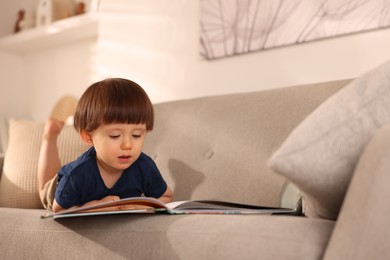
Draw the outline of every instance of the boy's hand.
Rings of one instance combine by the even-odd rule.
[[[116,201],[121,199],[117,196],[109,195],[111,196],[107,196],[99,200],[95,200],[88,202],[81,206],[92,206],[100,203],[107,202]],[[116,205],[115,207],[117,207]]]
[[[158,199],[164,203],[168,203],[172,201],[173,197],[173,193],[171,189],[168,186],[167,189],[163,195],[159,198]]]
[[[107,196],[99,200],[95,200],[88,202],[82,206],[90,206],[104,202],[107,202],[120,200],[119,196],[114,196],[110,195],[112,196]],[[55,199],[53,205],[53,211],[56,213],[65,210],[65,209],[60,206],[59,205],[56,201]],[[112,210],[119,210],[120,208],[120,206],[114,206]],[[70,208],[79,208],[80,206],[74,206]]]
[[[105,202],[115,201],[120,200],[120,197],[118,196],[111,195],[107,196],[99,200],[97,200],[98,203]]]

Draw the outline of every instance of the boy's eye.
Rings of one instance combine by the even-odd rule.
[[[139,134],[133,134],[132,136],[135,138],[140,138],[142,136]]]
[[[120,135],[109,135],[110,138],[114,139],[119,138]]]

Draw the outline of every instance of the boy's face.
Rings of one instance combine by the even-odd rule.
[[[85,137],[81,134],[83,139],[86,143],[95,147],[98,164],[108,172],[116,173],[117,172],[121,172],[134,163],[139,157],[142,151],[143,146],[146,133],[147,133],[145,124],[110,124],[106,125],[102,125],[91,133],[84,133]]]

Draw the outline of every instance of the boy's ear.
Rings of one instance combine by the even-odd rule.
[[[83,142],[88,145],[93,145],[92,135],[89,132],[85,131],[80,131],[80,136]]]

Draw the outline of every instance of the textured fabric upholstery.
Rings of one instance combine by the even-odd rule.
[[[220,199],[248,203],[278,206],[282,199],[287,201],[285,189],[290,186],[283,177],[268,169],[266,162],[294,128],[312,111],[350,81],[337,81],[254,92],[202,98],[155,104],[156,118],[155,129],[147,135],[144,151],[155,160],[165,178],[174,191],[174,200],[193,199]],[[144,215],[119,215],[86,217],[57,220],[39,218],[47,211],[40,209],[22,209],[14,200],[12,205],[0,208],[0,245],[1,257],[8,259],[51,259],[56,258],[79,259],[274,259],[322,259],[336,221],[293,216],[247,215]],[[69,144],[70,140],[79,140],[77,134],[69,130],[69,137],[64,133],[64,143],[60,144],[60,155],[64,162],[71,160],[79,147],[77,143]],[[19,159],[6,153],[4,168],[8,181],[12,172],[19,172],[15,164]],[[37,138],[26,140],[35,152],[38,148],[30,142],[37,142],[39,147],[40,136],[35,129],[37,123],[30,122]],[[0,183],[0,196],[9,196],[8,190],[3,190],[3,177]],[[28,159],[35,163],[36,157]]]
[[[363,260],[368,259],[373,260],[390,259],[390,228],[388,224],[390,213],[390,191],[389,187],[390,179],[390,125],[387,125],[376,132],[374,137],[367,146],[364,151],[355,170],[350,186],[341,211],[324,260],[342,260],[346,259]]]
[[[266,162],[274,150],[287,136],[292,129],[298,124],[315,108],[329,96],[345,85],[348,81],[316,84],[248,93],[227,95],[164,103],[155,105],[156,117],[155,129],[147,136],[144,150],[155,160],[168,183],[175,190],[175,199],[179,200],[188,199],[218,199],[264,205],[279,206],[283,190],[285,186],[285,179],[278,175],[268,168]]]
[[[320,259],[322,255],[334,225],[331,221],[316,219],[308,219],[299,217],[258,215],[250,216],[226,215],[119,215],[90,217],[58,220],[39,219],[44,210],[2,209],[0,216],[0,241],[1,257],[5,259],[137,259],[187,259],[268,259],[272,260],[297,259]],[[15,249],[16,245],[24,250]]]
[[[376,130],[390,122],[390,61],[366,73],[353,81],[324,102],[293,130],[287,139],[273,155],[270,160],[270,166],[299,187],[303,193],[306,216],[336,219],[342,203],[354,169],[361,153],[374,134]]]
[[[38,162],[38,158],[44,123],[38,122],[33,122],[25,120],[19,120],[11,119],[10,126],[9,144],[4,161],[3,173],[0,183],[0,207],[35,208],[42,208],[38,192],[37,168]],[[65,126],[59,137],[58,144],[61,162],[66,163],[77,158],[87,147],[81,141],[79,136],[72,126]]]

